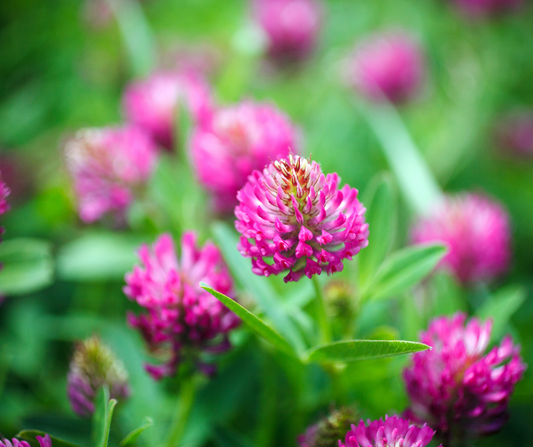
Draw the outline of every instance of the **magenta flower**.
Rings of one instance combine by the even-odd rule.
[[[492,324],[490,320],[483,323],[473,317],[465,326],[466,314],[459,313],[452,317],[439,317],[432,321],[427,332],[421,334],[420,340],[434,349],[414,354],[412,365],[404,370],[404,378],[411,403],[405,415],[418,423],[426,423],[438,431],[439,435],[447,439],[453,436],[480,435],[496,432],[502,427],[507,417],[507,407],[515,385],[521,378],[526,367],[519,354],[520,347],[514,345],[510,337],[504,338],[500,345],[495,347],[485,354],[490,341]]]
[[[178,114],[180,107],[186,107],[194,121],[201,123],[209,118],[211,111],[211,95],[209,87],[202,78],[192,72],[156,72],[146,79],[134,82],[127,86],[123,98],[123,109],[127,121],[140,128],[152,136],[155,141],[163,147],[169,150],[173,148],[176,136],[174,134],[178,120]]]
[[[511,232],[508,214],[499,204],[481,195],[464,193],[453,197],[446,197],[443,202],[438,205],[429,217],[421,219],[414,227],[412,231],[412,239],[414,243],[441,242],[448,246],[449,252],[442,260],[440,266],[450,270],[464,284],[490,280],[506,272],[509,266],[511,257]]]
[[[435,433],[434,431],[425,425],[420,428],[415,425],[411,425],[409,421],[396,416],[389,417],[385,416],[385,422],[381,419],[374,421],[368,420],[366,424],[362,419],[358,426],[352,425],[351,429],[346,435],[344,444],[339,440],[338,447],[423,447],[429,444]]]
[[[453,0],[457,7],[466,15],[473,18],[477,18],[491,16],[496,16],[517,11],[523,7],[525,3],[524,0]]]
[[[502,152],[518,158],[533,158],[533,110],[511,113],[501,119],[496,128],[496,136],[498,144]]]
[[[237,203],[237,191],[243,187],[248,177],[253,171],[262,169],[273,160],[287,156],[291,150],[297,152],[297,132],[288,117],[271,105],[246,101],[235,106],[221,109],[215,112],[209,125],[198,127],[192,139],[192,161],[197,176],[202,185],[213,195],[216,211],[223,213],[231,212]]]
[[[25,441],[21,441],[15,438],[10,441],[4,438],[0,438],[0,447],[30,447],[29,442]],[[44,437],[40,436],[35,436],[41,447],[52,447],[52,442],[50,437],[47,433]]]
[[[241,234],[239,249],[243,256],[252,258],[252,271],[258,275],[267,276],[287,272],[284,281],[298,281],[304,273],[310,278],[316,274],[321,274],[323,269],[329,274],[343,270],[343,259],[352,259],[360,250],[368,245],[368,225],[364,220],[365,207],[357,200],[358,191],[347,185],[338,190],[340,179],[337,174],[324,175],[318,163],[296,156],[289,155],[287,159],[275,161],[262,171],[254,171],[243,188],[236,194],[240,204],[235,208],[236,228]]]
[[[218,291],[230,297],[233,293],[232,281],[218,249],[215,245],[209,243],[200,249],[196,247],[196,236],[192,231],[183,235],[181,243],[182,247],[181,260],[177,258],[172,237],[166,234],[159,237],[152,249],[145,245],[139,251],[139,256],[144,266],[135,266],[132,272],[126,275],[125,294],[147,310],[146,314],[128,316],[130,325],[140,330],[151,350],[160,354],[166,362],[159,365],[147,365],[146,369],[156,379],[174,374],[179,363],[185,360],[194,361],[200,369],[209,374],[214,371],[212,366],[204,363],[199,357],[202,352],[211,353],[222,352],[230,348],[228,332],[239,325],[239,318],[209,293],[200,288],[199,283],[203,281]]]
[[[348,82],[370,100],[379,102],[385,99],[393,103],[403,103],[412,99],[419,91],[425,76],[425,61],[421,49],[414,39],[404,32],[389,32],[370,37],[360,45],[349,59],[346,68],[346,74]]]
[[[99,337],[93,336],[78,344],[74,353],[67,378],[67,394],[73,411],[81,417],[89,417],[95,412],[95,400],[100,387],[107,386],[110,392],[110,397],[119,400],[126,399],[130,394],[128,379],[128,374],[123,364],[107,346],[102,343]]]
[[[8,195],[9,197],[10,191],[6,184],[4,183],[0,180],[0,216],[10,210],[10,206],[7,200]]]
[[[74,186],[77,197],[80,218],[87,223],[93,222],[101,218],[105,213],[113,213],[120,219],[134,199],[135,191],[148,181],[154,169],[157,156],[157,150],[151,139],[142,130],[128,126],[117,128],[94,128],[81,130],[65,144],[65,155],[68,169],[74,180]]]
[[[288,63],[302,60],[308,56],[315,47],[322,22],[322,6],[317,0],[254,0],[253,7],[255,20],[264,31],[268,39],[268,54],[275,61],[282,63]]]

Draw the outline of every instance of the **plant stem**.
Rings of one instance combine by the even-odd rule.
[[[179,444],[184,433],[194,401],[196,390],[196,385],[193,374],[188,378],[183,380],[181,388],[181,399],[178,400],[172,420],[166,444],[167,447],[177,447]]]
[[[313,284],[316,292],[316,303],[318,319],[318,322],[320,330],[320,342],[324,344],[331,342],[331,329],[329,323],[327,314],[326,305],[320,284],[316,275],[312,277]]]

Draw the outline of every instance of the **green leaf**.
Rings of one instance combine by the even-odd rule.
[[[372,179],[364,194],[363,203],[367,210],[365,214],[365,219],[369,226],[370,231],[369,238],[369,245],[358,256],[359,261],[360,283],[362,289],[371,281],[385,257],[390,247],[394,236],[396,223],[396,200],[393,181],[389,173],[384,174],[379,174]]]
[[[526,292],[524,288],[520,286],[512,285],[502,289],[492,296],[490,296],[482,306],[477,310],[477,316],[483,320],[490,318],[493,320],[492,341],[499,340],[504,334],[505,328],[513,314],[519,309],[526,299]]]
[[[306,361],[311,362],[348,362],[373,358],[394,356],[422,351],[431,348],[422,343],[408,341],[368,340],[352,340],[350,341],[340,341],[329,344],[317,346],[309,350],[305,355]]]
[[[417,212],[422,215],[428,213],[435,204],[441,200],[442,192],[426,162],[420,153],[396,109],[390,104],[384,101],[379,104],[359,104],[359,109],[378,139],[390,166],[406,199]]]
[[[137,260],[136,252],[143,241],[142,237],[112,233],[90,233],[64,246],[59,252],[57,261],[59,277],[64,280],[87,281],[95,281],[119,279],[123,279],[125,273],[131,269]]]
[[[250,441],[244,438],[237,433],[227,428],[220,426],[214,427],[213,439],[214,443],[219,447],[252,447],[253,445]]]
[[[117,403],[116,399],[110,399],[110,394],[107,386],[102,386],[98,392],[95,407],[96,407],[92,422],[93,426],[93,435],[97,447],[107,447],[109,438],[110,428],[114,410]]]
[[[47,433],[43,431],[37,430],[33,430],[24,430],[18,433],[15,437],[23,439],[27,441],[32,445],[39,445],[37,439],[36,441],[36,436],[40,436],[44,437]],[[49,435],[52,441],[52,446],[55,447],[80,447],[75,444],[56,437],[51,435]]]
[[[363,299],[379,299],[388,298],[402,293],[417,283],[433,271],[438,263],[447,252],[446,247],[441,245],[432,245],[423,244],[408,247],[393,253],[383,263],[370,286],[362,294]]]
[[[289,317],[283,304],[283,300],[279,297],[266,278],[262,278],[252,273],[251,268],[250,261],[242,256],[237,249],[238,238],[235,232],[230,229],[226,224],[219,222],[212,225],[212,230],[214,238],[222,252],[225,260],[231,272],[243,288],[255,298],[260,309],[264,312],[275,328],[285,339],[289,341],[296,352],[303,352],[306,348],[303,338],[293,320]]]
[[[16,295],[30,293],[47,286],[52,283],[53,277],[53,261],[51,253],[51,246],[49,242],[36,239],[21,238],[4,241],[0,245],[0,262],[3,266],[0,271],[0,294],[11,295]]]
[[[135,443],[135,442],[142,433],[153,425],[153,421],[150,417],[146,417],[145,421],[142,425],[137,428],[133,430],[120,442],[119,446],[122,447]]]
[[[292,356],[297,356],[290,344],[280,335],[256,316],[232,299],[216,291],[204,283],[200,283],[201,287],[215,297],[241,318],[247,325],[259,335],[268,341],[278,349]]]

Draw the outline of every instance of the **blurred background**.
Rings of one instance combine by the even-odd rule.
[[[525,116],[533,110],[533,9],[527,0],[519,11],[499,11],[484,15],[470,14],[450,0],[323,0],[323,15],[315,49],[301,62],[282,67],[263,56],[264,38],[253,23],[251,5],[243,0],[153,0],[116,2],[101,0],[21,0],[0,3],[0,172],[11,189],[11,211],[2,217],[3,243],[26,237],[48,242],[42,249],[53,255],[32,258],[27,289],[5,297],[0,308],[0,433],[9,438],[23,428],[38,428],[86,445],[90,424],[74,415],[66,398],[66,376],[74,342],[97,331],[125,362],[135,394],[118,412],[116,433],[129,431],[147,415],[167,420],[175,382],[154,383],[141,368],[146,356],[141,338],[125,325],[125,311],[135,307],[122,295],[123,277],[135,260],[134,251],[141,241],[152,242],[158,232],[175,230],[174,219],[209,236],[209,224],[197,219],[206,200],[194,177],[180,168],[159,166],[149,186],[156,204],[170,216],[153,226],[140,218],[136,227],[116,229],[105,223],[88,225],[81,222],[61,149],[64,140],[81,128],[116,125],[122,122],[121,100],[126,84],[157,69],[191,68],[202,73],[211,82],[216,102],[223,105],[249,98],[276,104],[299,128],[303,152],[322,164],[324,172],[338,172],[343,182],[364,191],[373,175],[390,169],[379,138],[364,112],[357,92],[346,85],[343,73],[346,59],[367,36],[390,30],[408,32],[418,43],[425,57],[426,71],[418,95],[398,108],[403,123],[441,187],[447,192],[481,191],[500,201],[510,213],[513,233],[513,261],[509,273],[491,286],[493,291],[510,284],[519,285],[526,296],[506,327],[521,344],[525,363],[533,364],[533,152],[533,134],[525,143],[525,155],[509,149],[505,135],[515,116]],[[236,349],[221,360],[220,373],[202,392],[194,408],[186,445],[232,445],[219,441],[237,433],[254,440],[253,445],[293,445],[289,441],[329,408],[324,374],[307,366],[298,405],[293,402],[295,384],[284,372],[284,360],[271,355],[258,355],[258,342],[242,334]],[[402,410],[407,402],[400,378],[404,359],[353,364],[343,377],[350,392],[344,403],[355,403],[366,418]],[[533,445],[533,376],[529,370],[511,400],[510,421],[500,434],[480,441],[478,445]],[[395,327],[401,336],[413,340],[426,322],[408,323],[398,302],[388,300],[366,310],[363,326],[370,328],[385,325]],[[395,246],[406,246],[413,216],[402,192],[398,193],[400,208]],[[463,297],[470,309],[483,299],[484,290],[460,290],[456,284],[445,292]],[[142,439],[150,446],[158,442],[157,428]],[[385,132],[393,142],[399,126],[386,127]],[[269,407],[258,403],[277,389]],[[33,289],[30,279],[40,275],[46,279]],[[280,278],[271,283],[281,290]],[[298,413],[289,424],[286,416]]]

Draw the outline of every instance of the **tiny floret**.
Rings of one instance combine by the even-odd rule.
[[[128,374],[123,364],[107,346],[95,335],[78,344],[74,353],[67,379],[67,394],[73,410],[77,414],[82,417],[89,417],[95,412],[95,400],[99,389],[106,385],[109,389],[111,398],[118,399],[126,399],[130,393]]]
[[[381,419],[374,421],[369,420],[365,423],[362,419],[357,426],[352,425],[351,430],[346,434],[344,443],[339,439],[338,447],[423,447],[428,445],[436,432],[425,425],[421,427],[411,424],[409,420],[394,416],[390,417],[386,416],[384,421]]]
[[[357,199],[358,191],[348,185],[339,190],[340,177],[336,174],[324,175],[318,163],[290,154],[288,158],[273,162],[262,171],[254,171],[243,188],[236,194],[239,204],[235,210],[237,231],[241,234],[239,249],[243,256],[252,258],[252,270],[256,275],[268,276],[286,272],[285,282],[299,280],[304,274],[310,278],[323,272],[330,274],[343,270],[343,260],[350,259],[368,244],[368,226],[364,219],[365,208]]]
[[[414,243],[441,242],[448,246],[449,251],[438,266],[447,269],[453,273],[461,283],[468,284],[485,281],[489,281],[503,274],[508,270],[511,258],[511,233],[509,217],[507,213],[501,205],[485,196],[477,194],[466,193],[455,196],[448,196],[435,208],[429,217],[423,218],[416,223],[412,232],[412,239]]]
[[[74,188],[77,196],[80,219],[88,224],[101,218],[108,213],[112,213],[118,221],[123,220],[126,211],[133,201],[137,190],[143,186],[151,176],[155,167],[157,156],[157,149],[151,138],[138,128],[127,126],[116,128],[93,128],[81,130],[65,143],[65,155],[67,167],[74,181]]]
[[[148,312],[138,316],[130,314],[128,318],[130,325],[139,330],[153,353],[158,355],[162,362],[145,366],[147,371],[156,379],[175,374],[178,365],[184,361],[196,364],[198,368],[207,374],[214,373],[214,367],[202,360],[201,353],[219,353],[231,348],[228,336],[229,332],[239,324],[239,318],[218,300],[199,286],[200,282],[204,282],[224,295],[233,296],[233,284],[219,250],[215,245],[208,243],[202,248],[197,248],[196,235],[192,232],[188,232],[183,235],[181,243],[181,259],[177,257],[172,237],[167,234],[160,236],[152,248],[145,245],[138,251],[143,266],[135,266],[132,272],[126,275],[125,294]]]
[[[516,383],[521,379],[526,367],[519,353],[520,348],[513,344],[511,337],[505,337],[501,343],[487,352],[492,332],[492,321],[482,323],[474,317],[466,323],[466,314],[459,313],[452,317],[439,317],[432,321],[427,331],[421,334],[420,341],[434,348],[414,354],[412,364],[404,372],[404,380],[411,403],[405,416],[418,423],[426,423],[437,431],[439,436],[446,438],[456,436],[460,439],[493,433],[501,429],[507,418],[507,407]]]

